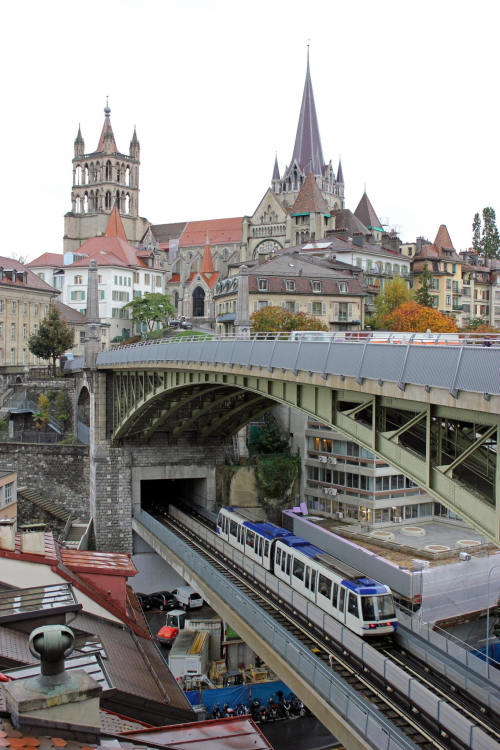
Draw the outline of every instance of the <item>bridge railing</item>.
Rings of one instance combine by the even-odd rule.
[[[267,613],[249,598],[245,596],[222,574],[215,568],[210,569],[209,587],[255,630],[258,622],[258,636],[271,646],[290,666],[296,673],[302,675],[318,694],[361,735],[373,746],[381,750],[416,750],[416,745],[391,723],[385,719],[381,713],[347,686],[337,675],[312,654],[308,648],[292,636]],[[207,580],[207,564],[205,560],[172,532],[146,512],[140,510],[134,512],[134,518],[183,561],[184,565],[203,580]]]

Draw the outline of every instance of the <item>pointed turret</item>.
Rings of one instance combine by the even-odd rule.
[[[364,225],[370,229],[377,229],[382,232],[382,225],[365,191],[354,213],[354,214]]]
[[[304,173],[311,172],[315,175],[321,175],[323,170],[324,162],[311,80],[309,62],[309,47],[307,53],[307,70],[297,131],[294,149],[290,165],[296,162]]]
[[[205,246],[204,252],[201,265],[200,272],[201,273],[210,275],[214,273],[215,271],[213,264],[213,261],[209,243],[208,242],[208,235],[207,238],[207,243]]]
[[[81,133],[81,129],[79,124],[77,136],[74,142],[74,152],[75,158],[83,155],[85,150],[84,140]]]
[[[292,208],[292,214],[309,214],[318,213],[329,214],[329,210],[328,205],[319,188],[313,174],[309,172],[302,186],[298,196]]]
[[[434,244],[440,253],[444,250],[452,251],[455,252],[454,246],[449,233],[446,226],[442,224],[440,226],[435,239]]]
[[[118,208],[117,202],[115,201],[113,208],[111,212],[106,230],[104,236],[109,237],[116,237],[121,239],[127,242],[126,235]]]
[[[275,160],[273,171],[272,179],[273,183],[276,180],[280,181],[280,175],[278,163],[277,155],[276,153]]]
[[[337,182],[342,183],[344,183],[343,173],[342,169],[341,160],[339,157],[339,164],[337,174],[337,179],[336,177]]]
[[[110,115],[111,111],[107,103],[104,109],[105,119],[96,151],[98,152],[113,153],[117,153],[118,151],[113,132],[110,121]]]
[[[130,143],[129,153],[131,157],[135,159],[139,159],[140,149],[140,144],[138,140],[136,131],[136,127],[134,125],[134,130],[131,142]]]

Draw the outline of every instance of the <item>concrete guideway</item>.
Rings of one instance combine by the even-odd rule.
[[[463,713],[455,701],[436,694],[380,653],[302,597],[291,589],[228,545],[210,530],[200,526],[199,521],[181,514],[188,527],[203,538],[207,535],[218,550],[246,570],[249,581],[255,578],[272,591],[278,586],[277,596],[300,613],[306,605],[306,620],[315,623],[328,634],[331,640],[343,645],[341,651],[355,655],[356,669],[348,669],[348,674],[362,675],[362,682],[372,674],[379,675],[372,684],[377,686],[374,696],[400,696],[401,703],[390,702],[392,716],[400,715],[411,730],[411,739],[404,735],[398,738],[387,726],[387,720],[373,704],[360,696],[359,687],[355,689],[342,680],[332,671],[304,645],[281,627],[267,611],[263,610],[238,587],[234,586],[224,573],[211,566],[173,531],[145,512],[140,510],[133,519],[134,530],[143,538],[182,575],[200,590],[217,611],[221,600],[224,611],[220,611],[249,643],[311,708],[337,737],[346,744],[344,723],[338,726],[339,715],[377,750],[387,747],[414,747],[413,738],[420,745],[423,738],[417,739],[418,732],[425,737],[429,747],[448,748],[447,740],[441,740],[441,732],[458,739],[460,746],[483,750],[498,748],[497,735],[488,733],[484,720]],[[384,710],[385,697],[375,697],[375,704]],[[405,713],[399,714],[398,705],[405,706]],[[329,706],[320,712],[324,699]],[[350,740],[347,747],[359,747]],[[434,727],[429,735],[427,726]],[[293,617],[294,624],[301,619]]]
[[[492,541],[500,543],[500,471],[496,461],[500,419],[500,346],[480,347],[476,345],[396,343],[372,343],[360,341],[286,341],[275,339],[217,339],[170,342],[147,342],[98,354],[97,364],[99,371],[113,373],[113,422],[110,435],[115,443],[128,436],[147,442],[158,431],[168,430],[174,439],[193,430],[202,441],[214,435],[232,435],[250,420],[278,403],[289,405],[335,428],[400,471]]]

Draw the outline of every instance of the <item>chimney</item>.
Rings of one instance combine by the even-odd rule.
[[[420,254],[422,249],[422,247],[425,243],[425,238],[421,236],[416,238],[416,254]]]
[[[343,240],[347,240],[348,238],[348,232],[346,228],[341,228],[337,229],[327,230],[325,234],[325,237],[337,237]]]
[[[45,553],[45,534],[46,524],[42,523],[34,523],[20,526],[21,552],[33,554],[44,555]]]
[[[362,232],[354,232],[353,235],[352,240],[353,244],[359,247],[363,247],[364,241],[364,236]]]
[[[382,246],[387,249],[397,252],[399,252],[400,248],[401,242],[397,234],[393,232],[382,235]]]
[[[102,689],[100,685],[82,669],[65,670],[64,659],[72,652],[75,637],[71,629],[64,625],[45,625],[32,631],[29,640],[29,647],[32,655],[40,659],[41,667],[40,674],[33,677],[20,678],[3,684],[4,697],[13,726],[24,733],[44,734],[91,743],[98,742],[100,736],[99,715],[99,700]]]
[[[0,549],[15,551],[15,531],[16,519],[2,518],[0,521]]]

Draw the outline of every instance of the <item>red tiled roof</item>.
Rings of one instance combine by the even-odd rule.
[[[170,283],[176,283],[180,282],[180,275],[181,274],[177,273],[172,274],[169,284]]]
[[[179,247],[196,246],[202,246],[206,244],[207,236],[207,231],[210,245],[241,242],[242,236],[242,217],[205,220],[188,222],[181,236],[179,243]]]
[[[27,282],[25,283],[19,279],[13,281],[6,276],[0,281],[0,285],[34,289],[47,292],[47,293],[60,294],[54,288],[41,279],[34,273],[18,261],[4,256],[0,256],[0,266],[4,269],[14,269],[20,272],[27,271]]]
[[[115,575],[131,577],[137,575],[137,570],[134,564],[128,555],[116,553],[108,553],[88,551],[82,551],[70,549],[61,549],[61,558],[62,562],[76,572],[101,572],[110,575]]]
[[[203,721],[159,727],[143,730],[136,730],[120,733],[120,737],[159,747],[174,747],[180,750],[202,750],[215,747],[219,750],[273,750],[271,745],[261,732],[252,719],[247,716],[240,716],[231,718],[211,719]]]
[[[449,250],[454,250],[454,247],[451,238],[447,229],[446,225],[440,225],[434,243],[435,247],[440,251],[444,249]]]
[[[95,237],[87,240],[80,246],[78,253],[87,256],[66,267],[87,267],[90,259],[94,259],[99,267],[100,266],[146,267],[146,264],[137,255],[136,249],[120,238],[116,237]]]
[[[199,276],[201,276],[209,287],[212,288],[214,287],[219,277],[219,272],[213,272],[212,274],[208,274],[201,272],[200,273],[196,272],[192,272],[189,277],[189,282],[191,282]]]
[[[63,254],[48,252],[46,252],[34,260],[26,264],[28,268],[33,267],[48,266],[46,267],[57,266],[55,267],[63,266]]]

